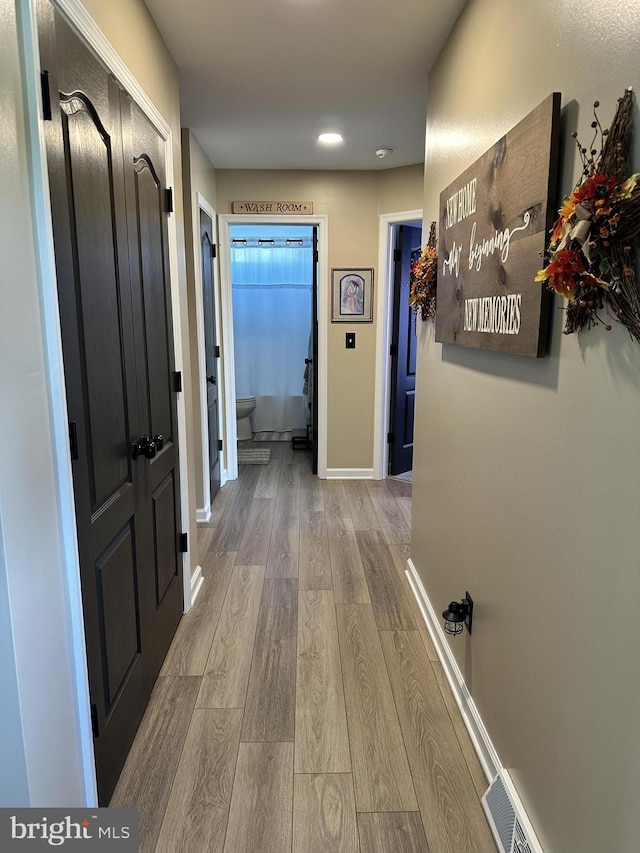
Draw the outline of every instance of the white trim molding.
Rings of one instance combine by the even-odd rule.
[[[318,371],[318,478],[327,479],[328,395],[327,375],[328,355],[328,307],[329,279],[328,252],[328,215],[273,216],[260,216],[240,214],[219,214],[220,264],[220,275],[222,339],[225,343],[224,396],[224,407],[227,442],[226,463],[226,478],[235,480],[238,475],[237,450],[237,423],[235,415],[235,371],[232,292],[230,266],[230,226],[236,224],[261,224],[314,225],[318,227]]]
[[[190,598],[192,607],[195,602],[204,582],[204,579],[201,566],[199,564],[194,571],[191,580]]]
[[[326,479],[374,479],[373,468],[343,469],[335,468],[326,470]]]
[[[461,671],[452,652],[443,629],[413,563],[410,558],[407,562],[406,575],[426,624],[473,745],[488,781],[492,781],[503,767],[495,748],[468,689]]]
[[[107,39],[79,0],[52,0],[52,4],[60,10],[74,28],[94,50],[98,57],[108,68],[119,82],[125,86],[129,95],[143,111],[165,140],[170,136],[171,132],[169,125],[148,96],[129,69]]]
[[[391,325],[393,321],[393,226],[423,220],[423,210],[407,211],[380,215],[379,224],[378,253],[378,281],[376,305],[377,326],[376,333],[377,344],[376,349],[374,422],[374,445],[373,478],[378,479],[385,479],[387,475],[389,446],[387,440],[389,430],[390,378],[390,355]]]
[[[198,508],[196,511],[196,519],[197,523],[202,524],[210,523],[209,522],[211,518],[211,510],[210,503],[207,503],[204,508]]]

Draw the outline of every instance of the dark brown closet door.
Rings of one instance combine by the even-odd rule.
[[[169,387],[172,345],[164,277],[155,272],[166,267],[166,237],[158,238],[160,213],[151,199],[165,194],[155,185],[162,172],[155,149],[149,157],[154,177],[142,175],[139,208],[133,211],[129,189],[139,174],[151,169],[141,157],[150,147],[143,135],[137,164],[131,150],[137,126],[127,110],[121,112],[122,94],[117,84],[47,2],[38,7],[42,68],[47,71],[53,118],[45,122],[66,387],[72,446],[74,490],[96,765],[100,803],[107,804],[143,714],[172,631],[179,618],[182,603],[179,577],[175,416]],[[160,453],[142,439],[157,433],[167,437]]]
[[[168,245],[166,184],[163,143],[158,133],[136,104],[123,92],[121,97],[123,122],[125,174],[132,293],[141,432],[148,437],[155,452],[139,467],[140,480],[146,506],[145,527],[146,546],[151,557],[151,588],[148,592],[151,612],[150,643],[154,678],[160,669],[182,613],[183,597],[180,545],[180,498],[177,423]]]

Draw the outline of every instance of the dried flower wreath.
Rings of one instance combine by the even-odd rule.
[[[568,300],[564,333],[571,334],[601,322],[610,331],[611,325],[602,320],[597,312],[606,306],[607,313],[623,324],[633,338],[640,342],[640,301],[635,277],[633,243],[640,233],[640,187],[638,174],[628,175],[632,126],[633,91],[629,87],[620,100],[610,129],[603,129],[597,114],[598,100],[594,104],[593,139],[589,150],[581,145],[574,130],[572,135],[578,147],[583,167],[583,178],[562,206],[551,233],[548,265],[537,273],[535,281],[546,282],[550,288]]]
[[[412,261],[410,271],[410,285],[409,304],[416,314],[420,314],[423,320],[434,319],[436,311],[437,267],[437,240],[435,231],[436,225],[435,221],[431,223],[428,241],[420,255]]]

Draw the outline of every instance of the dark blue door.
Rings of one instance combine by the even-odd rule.
[[[412,257],[421,250],[421,226],[401,225],[397,227],[394,255],[394,302],[391,356],[391,396],[389,473],[393,475],[412,470],[413,438],[415,399],[415,376],[417,351],[416,318],[408,303],[410,268]]]

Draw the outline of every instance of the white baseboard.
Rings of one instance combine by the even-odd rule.
[[[326,479],[373,479],[373,468],[360,468],[356,469],[327,469],[326,475]]]
[[[196,519],[197,523],[208,523],[211,518],[211,511],[210,504],[207,504],[205,508],[200,509],[196,509]]]
[[[411,559],[408,559],[406,573],[410,584],[438,655],[476,752],[488,781],[492,781],[499,771],[503,769],[499,757],[467,687],[459,667],[452,652],[443,629]]]
[[[191,607],[194,604],[201,589],[204,582],[204,578],[202,573],[202,569],[200,565],[198,565],[192,575],[191,580]]]

